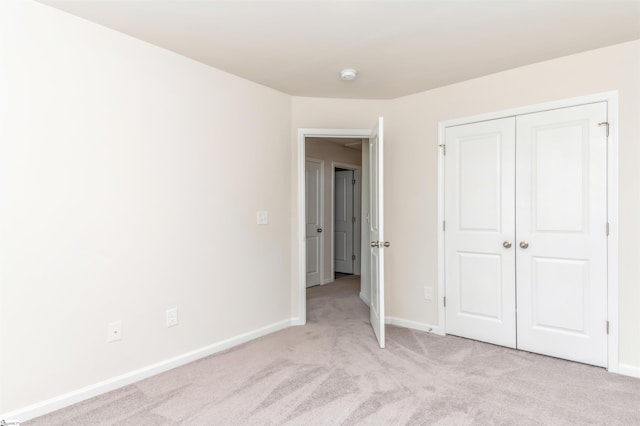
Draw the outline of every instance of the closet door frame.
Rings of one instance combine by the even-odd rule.
[[[444,304],[445,288],[445,255],[443,222],[445,218],[444,214],[445,138],[445,131],[447,127],[503,118],[526,114],[599,102],[607,102],[608,129],[602,131],[609,131],[607,151],[607,211],[609,227],[609,233],[607,241],[607,263],[608,267],[607,280],[607,303],[609,330],[607,345],[608,358],[607,369],[611,372],[619,372],[619,358],[618,354],[619,330],[618,324],[619,304],[618,225],[618,190],[619,186],[618,169],[618,91],[610,91],[589,95],[565,99],[460,118],[439,122],[438,147],[438,283],[438,328],[439,334],[446,334],[446,325]]]

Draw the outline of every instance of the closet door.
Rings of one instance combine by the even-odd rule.
[[[606,243],[607,211],[607,144],[605,128],[597,125],[607,120],[607,102],[598,103],[517,116],[516,178],[516,224],[517,324],[518,348],[539,353],[605,367],[607,363],[606,321],[607,317],[607,247]]]
[[[334,271],[342,273],[354,274],[354,261],[352,257],[354,253],[354,230],[355,226],[354,203],[354,195],[355,185],[354,172],[351,170],[335,171],[334,214]]]
[[[445,181],[445,251],[446,327],[447,333],[484,341],[510,347],[516,347],[515,281],[514,202],[515,121],[514,117],[446,128]]]

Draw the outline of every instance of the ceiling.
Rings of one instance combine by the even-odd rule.
[[[374,99],[390,99],[537,62],[640,38],[640,0],[428,0],[418,1],[280,0],[38,0],[44,3],[236,75],[296,96]],[[357,80],[346,82],[338,77],[342,68],[356,68],[359,72]]]

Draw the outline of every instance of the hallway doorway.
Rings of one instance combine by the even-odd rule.
[[[305,142],[305,226],[307,287],[332,283],[336,278],[334,273],[359,275],[361,268],[361,240],[362,206],[361,167],[363,155],[362,138],[336,138],[306,137]]]

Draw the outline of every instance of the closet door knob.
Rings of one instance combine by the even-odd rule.
[[[512,244],[512,243],[508,241],[504,241],[503,243],[503,247],[509,249],[507,248],[511,248]]]
[[[527,249],[529,245],[528,242],[524,241],[522,241],[521,243],[520,241],[519,247],[523,249]]]

